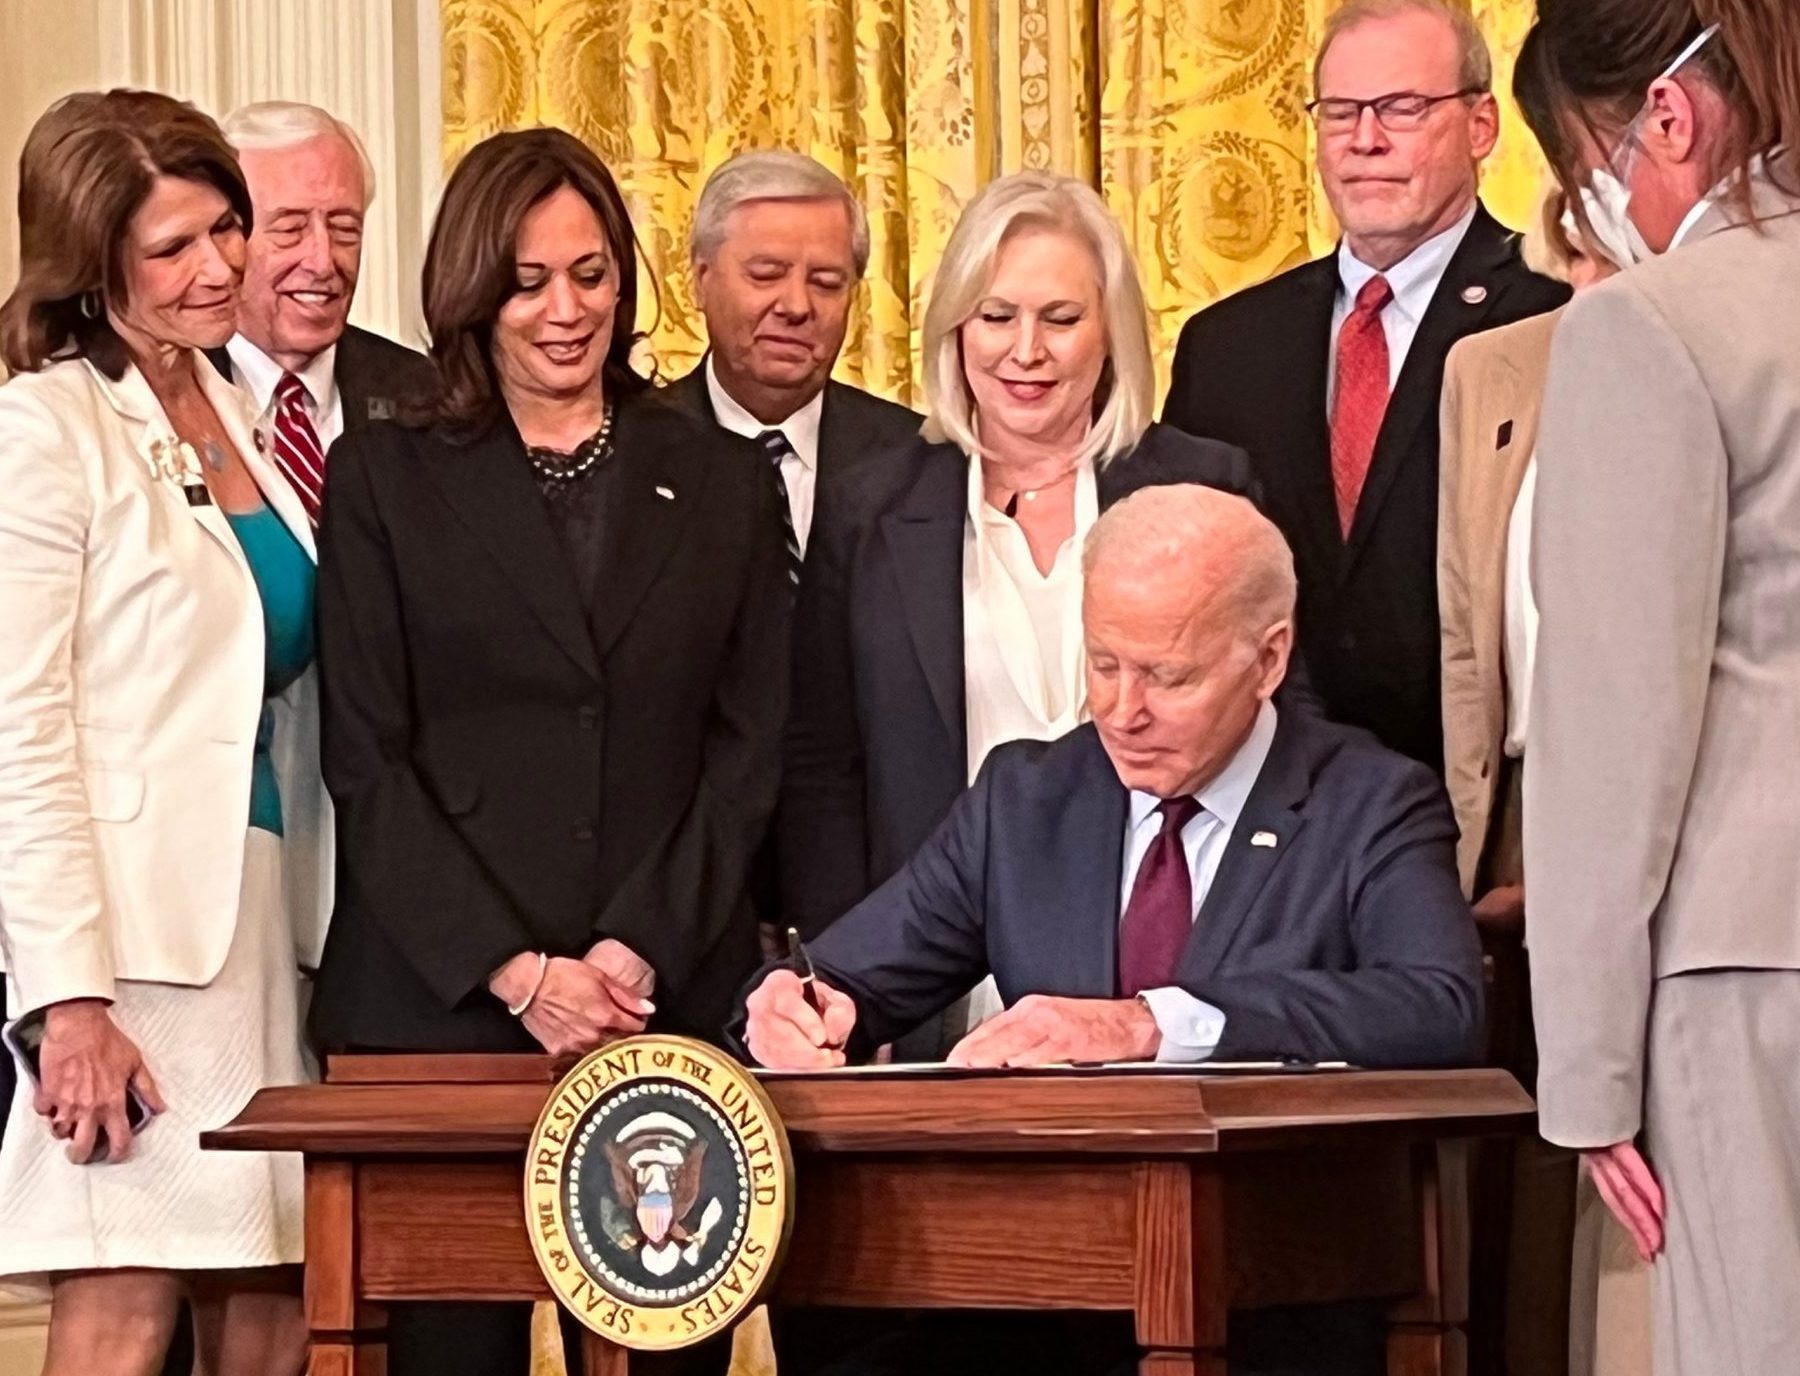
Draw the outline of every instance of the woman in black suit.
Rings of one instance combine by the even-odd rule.
[[[432,415],[347,435],[329,456],[318,603],[325,776],[337,808],[341,882],[310,1021],[323,1049],[585,1052],[610,1037],[652,1027],[713,1038],[759,953],[744,878],[775,802],[786,691],[788,591],[774,477],[749,443],[695,424],[657,400],[631,366],[637,274],[631,223],[610,173],[578,140],[557,130],[497,134],[470,151],[449,180],[424,269],[425,311],[444,388]],[[392,1371],[524,1371],[528,1310],[521,1306],[431,1306],[392,1314]]]
[[[1144,299],[1121,232],[1096,193],[1076,179],[1023,172],[991,183],[965,210],[937,270],[922,341],[928,412],[923,439],[858,469],[821,501],[795,626],[794,696],[779,819],[785,909],[806,933],[819,931],[896,870],[936,827],[992,747],[1014,737],[1058,735],[1083,720],[1079,548],[1099,509],[1146,484],[1189,480],[1248,495],[1252,476],[1243,451],[1151,424],[1154,380]]]

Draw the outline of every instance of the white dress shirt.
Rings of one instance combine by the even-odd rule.
[[[967,774],[971,784],[990,750],[1016,739],[1051,740],[1067,732],[1085,720],[1085,660],[1081,618],[1081,546],[1098,516],[1097,482],[1091,462],[1077,470],[1072,536],[1060,547],[1048,574],[1039,572],[1025,535],[1016,522],[986,501],[980,463],[970,461],[968,521],[965,527],[963,594]]]
[[[1388,348],[1390,394],[1397,382],[1416,333],[1450,263],[1474,219],[1474,204],[1455,224],[1419,245],[1407,256],[1384,273],[1394,297],[1380,315]],[[1346,237],[1337,248],[1339,288],[1333,310],[1328,358],[1327,407],[1334,399],[1337,341],[1361,288],[1379,272],[1356,257]]]
[[[1535,494],[1536,464],[1534,455],[1528,462],[1508,522],[1503,583],[1503,651],[1507,693],[1507,726],[1504,749],[1509,758],[1523,758],[1527,732],[1529,699],[1538,629],[1538,610],[1530,583],[1531,520]]]
[[[1265,700],[1246,739],[1219,773],[1195,795],[1201,809],[1180,833],[1191,877],[1193,918],[1198,918],[1249,796],[1271,749],[1277,723],[1277,710]],[[1210,1058],[1222,1037],[1226,1019],[1222,1011],[1174,985],[1142,991],[1162,1036],[1156,1059],[1163,1062],[1190,1063]],[[1122,868],[1120,910],[1122,923],[1139,870],[1163,824],[1157,807],[1165,800],[1151,793],[1130,791]]]
[[[232,363],[232,381],[251,395],[258,413],[257,430],[265,441],[265,452],[273,453],[269,432],[273,422],[276,389],[286,369],[241,335],[234,335],[226,347]],[[306,410],[325,453],[344,431],[342,400],[335,381],[335,343],[313,357],[297,374],[307,392]]]
[[[727,431],[754,440],[773,428],[782,431],[792,452],[782,460],[781,473],[788,499],[789,514],[803,558],[806,550],[814,511],[819,438],[823,406],[823,389],[797,411],[778,423],[769,425],[757,419],[728,394],[718,379],[710,352],[705,363],[705,380],[715,419]]]

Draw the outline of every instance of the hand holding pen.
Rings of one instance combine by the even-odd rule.
[[[815,1069],[845,1065],[845,1049],[858,1017],[854,1000],[819,977],[796,930],[788,929],[789,960],[770,972],[747,999],[748,1020],[745,1039],[754,1060],[771,1069]]]

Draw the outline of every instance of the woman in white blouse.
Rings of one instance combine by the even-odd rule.
[[[927,415],[921,439],[854,469],[837,488],[822,488],[796,616],[793,704],[779,824],[784,908],[805,934],[818,931],[894,872],[935,827],[993,747],[1014,738],[1054,738],[1084,721],[1080,546],[1102,507],[1149,483],[1187,481],[1248,494],[1251,470],[1243,451],[1151,423],[1154,376],[1142,288],[1121,231],[1094,190],[1073,178],[1025,172],[991,182],[967,207],[938,266],[922,336]]]
[[[1520,785],[1537,614],[1528,576],[1535,438],[1558,311],[1470,337],[1449,354],[1443,391],[1439,561],[1446,781],[1460,829],[1459,868],[1490,959],[1489,1058],[1532,1085],[1537,1065],[1524,946]],[[1566,1355],[1570,1376],[1641,1376],[1648,1371],[1648,1273],[1586,1183],[1577,1194],[1575,1157],[1535,1141],[1485,1152],[1476,1170],[1471,1341],[1501,1341],[1514,1371],[1560,1371]],[[1576,231],[1560,191],[1549,193],[1525,242],[1525,259],[1537,271],[1570,282],[1578,292],[1617,270]],[[1569,1304],[1569,1327],[1544,1321]]]

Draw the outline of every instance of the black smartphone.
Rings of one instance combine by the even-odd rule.
[[[16,1057],[34,1087],[41,1084],[41,1050],[45,1033],[46,1009],[37,1009],[6,1025],[0,1032],[0,1039]],[[127,1123],[134,1136],[155,1117],[155,1110],[145,1101],[134,1082],[129,1085],[126,1106]],[[105,1160],[109,1154],[105,1132],[102,1128],[98,1134],[93,1161]]]

